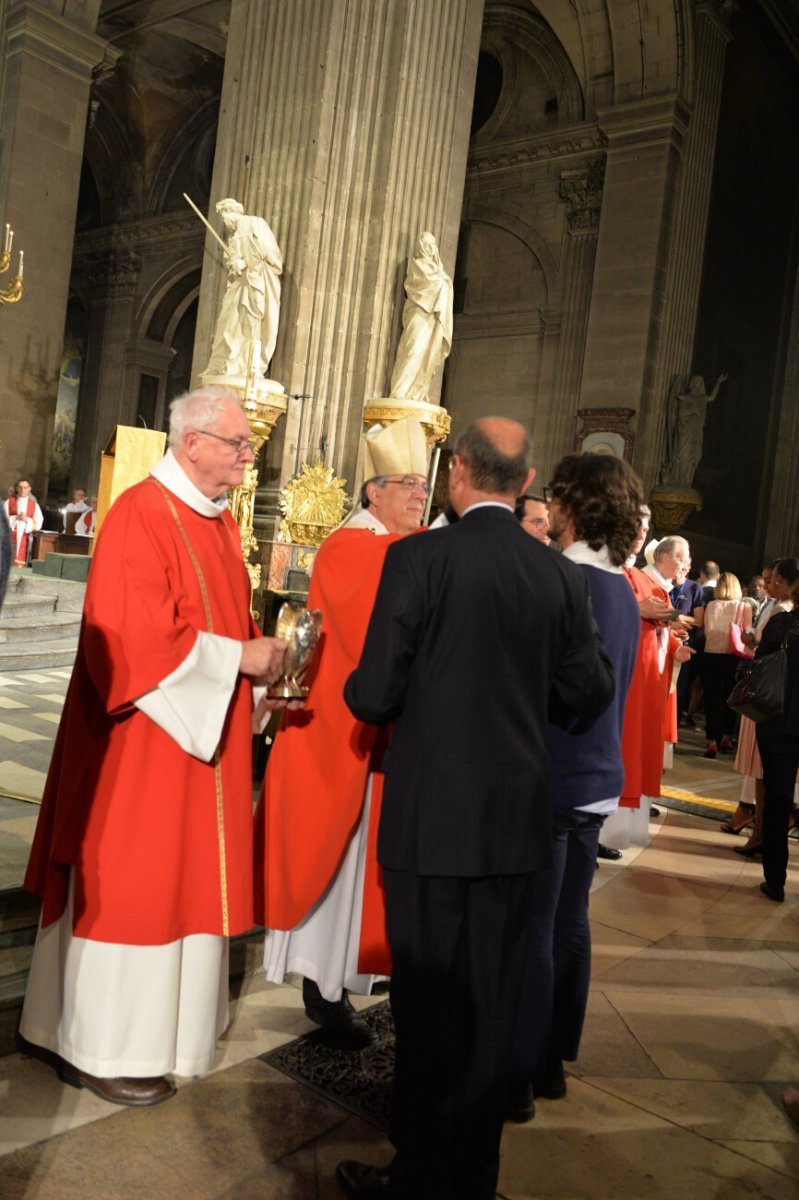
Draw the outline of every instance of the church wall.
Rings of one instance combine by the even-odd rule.
[[[710,384],[721,370],[731,376],[709,411],[695,485],[703,496],[703,510],[689,519],[685,530],[699,548],[724,543],[732,569],[745,573],[760,569],[766,546],[778,554],[798,553],[796,513],[773,501],[775,496],[787,498],[798,474],[796,448],[780,462],[780,478],[774,474],[779,442],[799,404],[796,387],[783,372],[789,347],[799,249],[799,161],[785,149],[795,141],[795,116],[799,108],[799,69],[784,53],[754,5],[744,5],[728,50],[711,203],[710,226],[696,335],[695,368]]]

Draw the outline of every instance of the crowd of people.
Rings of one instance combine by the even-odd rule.
[[[11,533],[13,553],[13,566],[25,567],[30,565],[33,549],[33,534],[43,528],[45,517],[41,507],[33,494],[30,480],[22,478],[7,488],[7,496],[3,504],[3,511]],[[98,497],[93,495],[89,502],[85,489],[77,488],[73,491],[72,500],[61,507],[62,532],[88,538],[94,536]]]
[[[305,701],[283,712],[252,823],[249,734],[281,706],[264,691],[280,674],[286,645],[253,627],[238,532],[224,501],[252,459],[247,422],[234,393],[208,387],[172,402],[168,453],[146,480],[126,491],[109,511],[94,556],[78,650],[25,882],[44,903],[20,1028],[21,1046],[56,1063],[63,1079],[121,1105],[152,1105],[174,1094],[168,1075],[206,1072],[227,1019],[227,939],[259,922],[266,927],[265,968],[270,980],[301,973],[306,1012],[345,1048],[362,1049],[375,1035],[348,998],[389,980],[397,1047],[390,1130],[395,1157],[384,1169],[346,1160],[336,1170],[341,1189],[354,1200],[487,1200],[495,1196],[503,1121],[530,1119],[538,1096],[564,1096],[567,1063],[578,1055],[590,979],[589,893],[604,824],[644,812],[659,795],[665,739],[676,740],[678,693],[688,715],[695,691],[673,688],[678,663],[690,667],[712,696],[722,669],[695,669],[696,659],[726,656],[719,637],[727,615],[764,655],[788,643],[793,683],[784,717],[756,737],[762,763],[765,894],[775,901],[784,887],[786,776],[799,765],[799,640],[790,638],[799,566],[784,559],[771,576],[774,599],[793,570],[783,608],[764,623],[718,570],[713,600],[689,580],[690,554],[684,538],[659,541],[646,570],[635,566],[650,525],[641,482],[625,461],[602,455],[568,455],[555,468],[548,488],[536,494],[527,433],[518,423],[494,416],[477,420],[457,439],[449,464],[449,511],[437,528],[421,529],[429,489],[424,432],[413,416],[365,435],[360,505],[317,552],[307,604],[322,611],[323,633]],[[722,716],[715,752],[727,750]]]

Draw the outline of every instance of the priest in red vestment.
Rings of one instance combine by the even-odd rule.
[[[376,832],[383,778],[378,769],[386,734],[355,719],[343,701],[343,684],[359,660],[387,549],[394,540],[419,528],[424,513],[428,454],[422,426],[411,416],[380,430],[376,427],[364,437],[364,482],[360,508],[320,547],[314,565],[307,606],[322,610],[322,638],[304,711],[287,713],[270,755],[256,818],[256,918],[267,927],[265,966],[268,979],[280,983],[290,971],[304,976],[303,993],[307,1016],[334,1033],[339,1045],[360,1049],[375,1036],[349,1002],[347,991],[369,994],[376,975],[389,973],[382,891],[376,859]]]
[[[165,1074],[195,1075],[210,1069],[217,1039],[227,1023],[227,938],[253,926],[251,739],[254,686],[279,676],[285,644],[262,636],[250,619],[250,591],[237,527],[226,507],[225,491],[241,482],[246,465],[253,460],[246,417],[234,392],[208,388],[172,402],[168,453],[145,480],[122,493],[105,520],[90,570],[78,651],[53,754],[24,885],[44,901],[20,1029],[24,1046],[56,1056],[62,1079],[118,1104],[154,1104],[175,1092]]]
[[[20,479],[16,484],[14,496],[9,496],[4,503],[5,513],[11,528],[14,551],[14,565],[18,567],[26,567],[31,535],[42,527],[43,517],[41,509],[31,491],[31,483],[25,479]]]
[[[648,804],[648,798],[659,798],[663,766],[664,723],[674,661],[685,661],[692,653],[670,632],[669,623],[673,610],[667,592],[648,575],[634,566],[634,560],[644,543],[649,527],[649,509],[643,516],[640,531],[625,569],[628,580],[639,606],[641,631],[635,668],[626,703],[622,742],[625,777],[619,808],[640,809]],[[606,827],[618,841],[620,828],[617,822]]]

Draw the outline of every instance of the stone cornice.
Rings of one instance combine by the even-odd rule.
[[[514,170],[522,166],[547,160],[587,155],[605,148],[606,138],[596,125],[581,124],[552,131],[537,136],[495,143],[472,151],[469,158],[468,175],[474,175]]]
[[[202,244],[206,233],[197,218],[190,213],[173,213],[144,219],[124,224],[120,223],[81,233],[75,239],[74,256],[78,259],[124,246],[143,248],[149,244],[185,240]]]
[[[670,142],[681,147],[687,128],[691,109],[675,93],[617,104],[599,109],[597,113],[599,127],[607,139],[609,150]]]

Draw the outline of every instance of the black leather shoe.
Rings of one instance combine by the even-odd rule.
[[[780,903],[784,902],[785,897],[784,888],[780,887],[773,887],[765,881],[760,884],[760,891],[772,901]]]
[[[597,855],[598,858],[610,861],[619,861],[622,857],[622,852],[618,849],[607,847],[600,843],[598,846]]]
[[[351,1160],[346,1160],[339,1163],[336,1169],[336,1178],[345,1195],[354,1200],[390,1200],[391,1194],[390,1171],[388,1167],[379,1168]]]
[[[657,806],[651,805],[649,810],[650,816],[655,818],[660,817],[661,811]]]
[[[742,846],[737,846],[733,848],[735,853],[745,857],[751,858],[762,855],[762,842],[755,845],[746,844]]]
[[[361,1050],[375,1043],[378,1037],[370,1026],[354,1009],[345,989],[342,993],[342,999],[336,1002],[327,1001],[322,996],[316,983],[304,977],[303,984],[303,999],[306,1015],[325,1030],[331,1042],[341,1049]]]
[[[531,1084],[515,1084],[510,1087],[508,1095],[508,1101],[506,1109],[506,1119],[515,1123],[525,1123],[534,1118],[535,1114],[535,1104],[533,1088]]]

